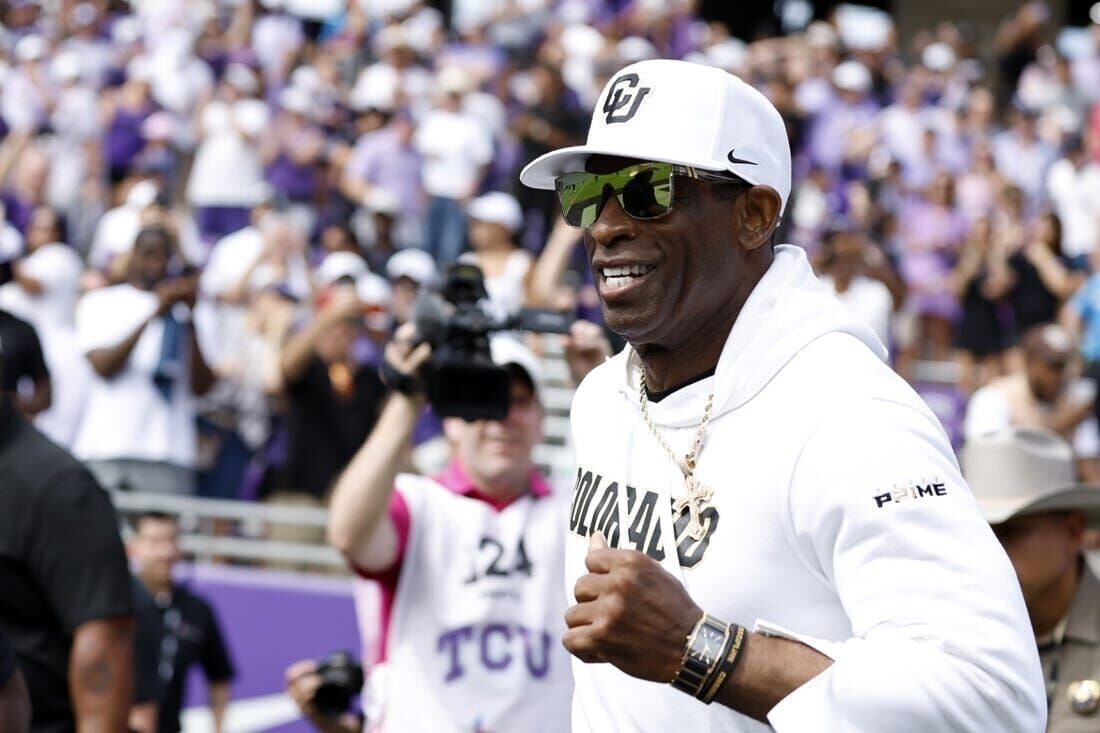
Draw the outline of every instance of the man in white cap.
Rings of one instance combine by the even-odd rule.
[[[395,321],[398,326],[410,320],[416,298],[422,288],[433,288],[438,285],[440,278],[434,259],[425,251],[417,249],[405,249],[394,254],[386,264],[386,274],[393,288],[393,313]]]
[[[1038,647],[1045,679],[1049,711],[1048,732],[1096,731],[1100,696],[1100,581],[1082,553],[1085,528],[1100,526],[1100,486],[1078,484],[1075,478],[1073,451],[1065,440],[1047,429],[1013,427],[970,440],[962,453],[963,471],[980,507],[1013,563],[1023,591]]]
[[[565,628],[562,565],[564,536],[559,527],[566,500],[564,492],[554,491],[534,466],[533,452],[542,437],[541,376],[537,358],[517,340],[498,335],[491,340],[493,362],[506,367],[510,376],[510,403],[506,417],[499,420],[444,419],[444,431],[453,448],[451,464],[434,479],[402,473],[411,437],[425,403],[422,387],[411,377],[397,384],[371,435],[335,484],[330,504],[329,539],[359,574],[382,585],[381,644],[369,682],[380,689],[378,721],[383,731],[489,730],[494,731],[568,731],[572,680],[568,655],[558,641]],[[411,346],[412,326],[405,326],[387,348],[385,358],[396,372],[415,376],[431,354],[429,345]],[[291,670],[289,684],[296,691],[295,678],[314,672],[304,664]],[[379,636],[365,628],[364,637]]]
[[[557,151],[532,162],[520,175],[526,185],[557,189],[565,220],[581,228],[607,325],[627,339],[629,347],[591,372],[575,393],[571,419],[578,466],[565,546],[566,588],[577,603],[567,611],[565,644],[575,657],[574,731],[640,730],[791,731],[1039,731],[1046,716],[1040,672],[1025,608],[1012,568],[970,495],[941,425],[914,392],[882,362],[886,349],[866,325],[857,323],[814,275],[801,248],[772,242],[791,188],[790,149],[781,115],[759,92],[725,71],[677,61],[655,60],[636,63],[613,75],[597,100],[586,145]]]

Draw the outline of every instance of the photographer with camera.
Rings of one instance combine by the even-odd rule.
[[[195,425],[195,398],[210,390],[215,379],[202,353],[191,316],[197,297],[197,276],[183,267],[175,277],[170,272],[176,250],[174,232],[160,225],[142,228],[129,255],[127,282],[89,292],[80,300],[76,312],[77,343],[94,370],[80,427],[76,433],[73,450],[104,487],[186,495],[194,493],[197,440]]]
[[[285,670],[287,693],[316,729],[322,733],[359,733],[363,728],[364,720],[362,716],[343,710],[338,712],[326,709],[324,705],[318,705],[318,696],[323,697],[326,684],[331,685],[331,680],[326,680],[327,672],[326,661],[306,660],[295,662]],[[362,687],[362,670],[358,668],[359,676],[356,680]]]
[[[330,506],[329,539],[360,575],[378,581],[382,588],[380,664],[371,671],[371,691],[377,690],[380,728],[387,731],[477,729],[500,731],[568,730],[572,683],[567,657],[558,641],[563,630],[561,518],[565,510],[563,493],[553,491],[534,467],[532,454],[542,435],[539,363],[519,341],[499,335],[490,339],[492,360],[507,376],[506,415],[493,419],[444,418],[444,431],[455,452],[448,468],[435,479],[400,473],[413,429],[425,403],[423,379],[438,379],[438,371],[426,370],[434,346],[414,343],[415,326],[405,325],[385,349],[386,373],[394,390],[373,431],[336,484]],[[472,403],[478,396],[471,390],[464,395]]]

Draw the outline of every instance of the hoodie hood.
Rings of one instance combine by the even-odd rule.
[[[694,399],[697,391],[714,389],[713,418],[731,411],[751,401],[796,354],[816,339],[831,333],[846,333],[861,341],[883,361],[888,351],[871,328],[853,318],[831,290],[816,277],[803,249],[785,243],[775,247],[773,263],[749,296],[728,337],[718,362],[714,378],[687,387],[650,406],[650,415],[656,423],[674,428],[698,425],[701,400]],[[636,403],[640,372],[640,360],[633,348],[628,345],[616,360],[624,371],[620,389],[625,396]]]

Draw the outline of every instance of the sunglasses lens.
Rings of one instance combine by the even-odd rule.
[[[569,225],[576,227],[587,227],[593,225],[602,208],[608,186],[623,209],[630,216],[639,219],[654,219],[668,213],[671,209],[673,168],[669,163],[640,163],[609,174],[596,174],[585,172],[573,172],[564,174],[557,179],[556,188],[564,217]]]
[[[619,173],[630,172],[630,178],[616,189],[620,203],[627,214],[637,219],[654,219],[668,213],[671,207],[672,189],[672,166],[664,163],[638,165]]]
[[[584,172],[571,172],[560,176],[555,183],[563,215],[568,224],[574,227],[588,227],[594,222],[599,213],[605,183],[602,176]]]

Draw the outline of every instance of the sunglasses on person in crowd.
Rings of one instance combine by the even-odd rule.
[[[662,162],[639,162],[610,173],[602,174],[579,171],[566,173],[556,178],[555,186],[564,218],[572,227],[587,228],[595,222],[608,199],[605,193],[609,187],[624,212],[637,220],[653,220],[666,215],[672,210],[675,175],[710,182],[738,182],[747,186],[751,185],[733,174],[704,171],[692,167]]]

